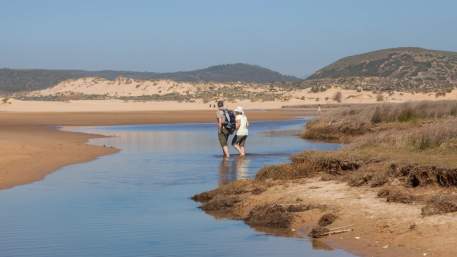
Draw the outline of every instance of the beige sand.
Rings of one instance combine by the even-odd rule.
[[[241,89],[247,92],[257,92],[265,90],[266,86],[261,84],[251,83],[228,83],[206,82],[193,83],[168,80],[138,80],[129,78],[121,77],[114,80],[108,80],[101,78],[91,77],[63,81],[52,87],[47,89],[30,92],[26,95],[33,96],[68,95],[76,94],[93,95],[120,97],[151,95],[164,95],[172,93],[187,95],[186,94],[192,95],[199,91],[219,90],[222,89],[234,90]]]

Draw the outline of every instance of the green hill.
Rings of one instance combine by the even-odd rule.
[[[265,83],[275,82],[298,81],[299,79],[295,77],[282,74],[259,66],[240,63],[232,64],[219,65],[197,70],[168,73],[142,72],[122,71],[110,71],[112,70],[98,71],[70,70],[54,70],[32,69],[28,70],[14,69],[0,69],[0,92],[12,92],[36,90],[50,87],[55,85],[62,81],[69,79],[76,79],[86,77],[99,77],[112,80],[120,76],[136,79],[150,80],[157,79],[167,79],[179,81],[196,82],[202,81],[221,82],[242,82]]]
[[[324,86],[332,84],[340,84],[347,88],[361,87],[365,89],[373,90],[428,91],[446,90],[453,88],[457,85],[457,52],[452,52],[431,50],[420,48],[391,48],[347,57],[339,60],[319,70],[307,78],[305,83]]]

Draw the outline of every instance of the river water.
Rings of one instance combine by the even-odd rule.
[[[243,159],[235,155],[226,161],[222,158],[213,124],[148,125],[70,128],[75,131],[83,131],[115,136],[108,138],[94,139],[90,143],[114,146],[122,150],[118,153],[89,162],[65,167],[38,182],[0,191],[0,257],[71,257],[170,257],[279,256],[346,257],[351,255],[338,250],[332,251],[315,250],[308,239],[277,237],[253,230],[240,221],[218,220],[202,212],[190,198],[194,194],[210,189],[233,180],[253,176],[261,166],[287,161],[290,154],[307,149],[322,150],[336,149],[338,145],[315,143],[299,139],[292,132],[303,128],[304,120],[275,122],[256,122],[252,124],[247,144],[249,155]]]

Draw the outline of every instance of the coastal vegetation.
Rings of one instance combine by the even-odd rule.
[[[448,203],[434,207],[436,213],[457,211],[447,206],[457,204],[457,199],[439,197],[443,189],[457,191],[457,101],[442,101],[440,102],[425,102],[375,105],[359,107],[350,107],[325,113],[308,124],[302,136],[304,138],[346,143],[342,149],[334,152],[306,152],[293,156],[290,163],[279,166],[266,167],[257,174],[257,178],[299,178],[313,176],[320,176],[326,180],[339,180],[347,182],[351,186],[361,186],[380,187],[379,196],[395,202],[412,203],[422,202],[427,205],[423,210],[424,215],[434,214],[428,205],[443,201]],[[426,190],[418,191],[410,190],[419,187],[423,187],[433,186],[434,194]]]

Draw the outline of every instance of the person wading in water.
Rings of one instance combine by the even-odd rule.
[[[228,142],[229,135],[233,133],[235,129],[235,116],[233,112],[224,107],[224,102],[222,101],[218,101],[217,103],[218,109],[216,114],[217,118],[218,136],[219,142],[222,148],[225,159],[226,158],[230,157],[230,155],[227,142]]]
[[[242,107],[238,107],[234,110],[235,114],[236,128],[236,133],[232,141],[232,144],[237,151],[239,152],[241,157],[245,156],[246,152],[245,151],[245,145],[248,135],[248,129],[249,123],[247,118],[243,111]]]

